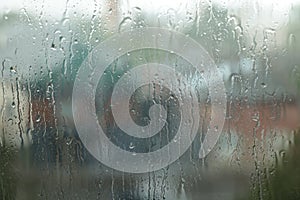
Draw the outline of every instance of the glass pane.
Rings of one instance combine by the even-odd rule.
[[[0,4],[0,193],[0,199],[183,199],[226,199],[230,200],[253,199],[300,199],[299,159],[300,141],[300,41],[300,4],[299,0],[186,1],[176,0],[128,1],[30,0],[11,0]]]

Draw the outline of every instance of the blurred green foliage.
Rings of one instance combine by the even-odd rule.
[[[265,169],[262,171],[257,171],[257,173],[252,186],[249,197],[249,200],[256,200],[260,199],[269,200],[296,200],[300,199],[300,137],[300,129],[295,134],[294,146],[289,151],[285,152],[280,152],[281,156],[281,159],[277,158],[276,167],[273,169]]]
[[[16,154],[13,150],[8,147],[4,145],[5,146],[0,146],[0,157],[1,155],[0,164],[0,199],[5,200],[10,200],[15,199],[16,195],[17,185],[16,186],[17,181],[16,172],[14,169],[14,162],[16,158]]]

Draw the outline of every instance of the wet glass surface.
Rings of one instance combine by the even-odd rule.
[[[253,199],[300,199],[299,159],[300,145],[300,56],[300,2],[296,0],[191,1],[140,1],[80,0],[56,1],[13,0],[0,3],[0,185],[0,199],[183,199],[226,199],[230,200]]]

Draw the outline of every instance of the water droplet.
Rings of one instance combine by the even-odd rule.
[[[17,71],[17,67],[16,66],[12,66],[11,65],[10,70],[12,73],[16,73]]]
[[[38,115],[36,121],[38,124],[41,120],[41,116],[39,115]]]
[[[218,131],[218,126],[214,126],[214,130],[217,131]]]
[[[139,7],[135,7],[133,8],[139,11],[141,11],[141,8]]]
[[[134,149],[135,147],[133,143],[131,142],[130,141],[129,149]]]
[[[264,88],[268,87],[267,86],[267,84],[265,83],[261,83],[261,87]]]
[[[284,158],[286,154],[285,150],[281,150],[279,153],[279,156],[282,158]]]

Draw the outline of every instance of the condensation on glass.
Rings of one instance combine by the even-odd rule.
[[[138,1],[134,0],[122,1],[103,0],[99,1],[59,0],[38,1],[30,0],[13,0],[0,3],[0,173],[0,199],[200,199],[300,199],[299,159],[300,141],[300,104],[300,2],[296,0],[268,0],[256,1],[248,0],[194,1],[166,0]],[[97,85],[91,85],[95,90],[95,117],[111,142],[123,150],[136,154],[158,151],[174,139],[180,123],[186,123],[190,126],[199,125],[196,136],[180,158],[159,170],[142,173],[128,173],[113,169],[99,161],[85,144],[78,132],[78,126],[89,132],[89,123],[83,118],[74,122],[72,102],[73,87],[80,67],[93,50],[113,36],[128,31],[139,30],[155,27],[180,33],[201,45],[212,59],[222,79],[226,97],[223,127],[212,126],[213,102],[211,92],[222,94],[222,90],[210,90],[216,84],[215,77],[202,77],[210,69],[205,66],[198,74],[191,70],[191,63],[175,52],[152,48],[136,49],[117,57],[105,70]],[[115,122],[111,97],[117,83],[124,76],[130,76],[129,70],[147,63],[159,63],[173,67],[188,78],[186,88],[192,88],[196,95],[189,94],[172,88],[164,87],[164,81],[144,85],[136,89],[128,100],[130,121],[141,127],[151,124],[151,120],[165,125],[155,125],[162,130],[149,139],[139,138],[124,134]],[[197,107],[198,120],[182,120],[182,95],[191,99],[197,98],[198,104],[192,107],[190,113]],[[210,129],[222,133],[206,157],[199,157],[202,142]],[[120,40],[118,49],[108,46],[101,49],[110,53],[122,51],[122,45],[129,42]],[[146,77],[151,72],[146,70],[144,75],[133,77],[138,82]],[[77,112],[89,112],[90,107],[82,104]],[[179,41],[170,36],[168,48]],[[183,80],[163,74],[181,84]],[[191,49],[189,55],[196,57],[198,52]],[[104,144],[99,150],[109,154]],[[167,160],[171,158],[165,155],[160,160]],[[115,101],[122,108],[124,102]],[[164,112],[153,114],[158,108]],[[122,121],[125,127],[130,122]],[[120,167],[129,163],[118,163]],[[162,77],[159,72],[153,76]],[[147,160],[146,155],[140,162]],[[138,44],[133,38],[132,44]],[[88,99],[89,94],[81,98]],[[96,72],[91,69],[91,76]],[[152,110],[153,105],[159,106]]]

